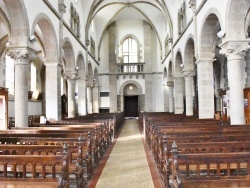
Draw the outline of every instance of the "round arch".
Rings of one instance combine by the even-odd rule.
[[[33,35],[37,38],[39,43],[46,58],[46,62],[48,63],[53,62],[57,62],[58,60],[58,47],[57,38],[53,24],[49,17],[45,14],[43,13],[41,13],[37,15],[33,22],[31,29],[31,35]]]
[[[226,37],[228,40],[232,40],[236,39],[237,40],[241,40],[246,39],[245,26],[247,24],[245,19],[248,13],[250,5],[250,1],[242,0],[238,0],[236,1],[232,0],[228,0],[227,8],[226,13],[226,21],[225,25],[226,31]]]
[[[193,71],[195,68],[195,55],[194,57],[195,51],[195,46],[194,41],[192,36],[190,36],[187,41],[184,49],[184,68],[185,72],[187,70]]]
[[[7,9],[11,25],[11,34],[10,41],[13,45],[18,46],[28,46],[29,42],[29,24],[28,17],[24,2],[22,0],[18,0],[12,1],[5,0],[4,2]]]
[[[218,10],[214,8],[212,8],[208,10],[207,13],[202,22],[203,23],[201,28],[200,37],[199,35],[200,43],[199,48],[200,54],[200,58],[214,58],[215,53],[215,49],[217,44],[219,40],[219,38],[217,35],[217,34],[220,30],[224,30],[224,28],[225,27],[221,26],[222,20]]]
[[[141,86],[137,81],[131,80],[127,80],[129,81],[125,81],[120,87],[119,92],[120,95],[124,95],[124,89],[127,85],[131,84],[135,85],[138,89],[138,95],[142,95],[143,93],[143,91]]]
[[[71,41],[70,42],[69,38],[65,38],[63,44],[63,49],[64,53],[65,63],[64,68],[65,66],[65,71],[74,72],[75,72],[75,60],[73,47]]]

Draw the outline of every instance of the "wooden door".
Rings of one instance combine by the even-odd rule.
[[[124,99],[124,107],[125,117],[138,117],[138,96],[125,96]]]

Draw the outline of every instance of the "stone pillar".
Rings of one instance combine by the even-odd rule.
[[[195,72],[193,71],[184,71],[183,74],[184,74],[185,82],[185,88],[186,104],[186,116],[192,116],[194,115],[193,108],[194,107],[193,104],[193,77],[195,74]]]
[[[7,55],[14,59],[15,65],[15,126],[18,127],[28,127],[28,93],[29,87],[28,89],[29,83],[29,61],[30,59],[34,59],[35,55],[34,51],[30,49],[26,48],[15,48],[13,49],[9,49]]]
[[[243,79],[242,74],[243,68],[243,64],[245,57],[245,52],[250,48],[249,41],[229,41],[231,42],[226,42],[220,45],[221,49],[220,53],[225,54],[227,58],[228,72],[229,84],[230,94],[229,98],[230,112],[230,116],[231,124],[235,125],[240,124],[238,125],[243,124],[245,123],[244,110],[244,105],[243,101],[244,97],[243,88]]]
[[[174,113],[177,114],[183,114],[184,110],[184,105],[183,100],[184,94],[183,87],[184,89],[183,84],[184,84],[183,81],[183,77],[177,76],[175,76],[174,79]]]
[[[109,90],[113,92],[110,92],[110,113],[117,112],[117,78],[115,74],[112,73],[116,73],[116,52],[115,54],[116,49],[117,31],[116,22],[113,22],[109,27],[109,31],[108,29],[109,35],[109,74],[110,72],[109,79]]]
[[[195,55],[197,61],[199,59],[198,48],[198,42],[197,27],[197,23],[196,8],[196,0],[190,0],[189,3],[189,8],[191,8],[193,12],[193,18],[194,34],[194,39],[195,51]]]
[[[214,118],[214,113],[215,115],[214,108],[214,86],[213,67],[213,57],[209,57],[211,58],[201,58],[196,62],[197,66],[198,92],[198,100],[199,108],[198,106],[199,114],[199,118],[202,119],[207,119]]]
[[[98,85],[94,85],[93,90],[93,113],[99,113],[99,86]]]
[[[250,88],[250,51],[248,51],[246,55],[246,66],[245,70],[247,74],[245,88]]]
[[[68,117],[75,117],[76,115],[76,107],[75,90],[75,85],[77,78],[78,80],[78,75],[75,73],[68,73],[66,72],[65,76],[67,80],[68,86]]]
[[[78,79],[78,114],[81,115],[85,115],[87,114],[87,110],[86,106],[87,108],[86,97],[87,99],[86,94],[86,79],[82,78]]]
[[[49,120],[61,120],[61,74],[62,68],[61,64],[58,64],[58,62],[48,62],[44,63],[46,67],[46,81],[45,85],[46,95],[46,118]]]
[[[144,42],[144,60],[146,63],[144,67],[144,71],[147,73],[151,73],[152,71],[152,33],[151,35],[152,30],[151,26],[147,23],[149,22],[144,21],[143,24]],[[153,82],[153,78],[152,74],[145,74],[144,78],[145,80],[145,111],[149,112],[153,111],[153,92],[152,92],[154,87]]]
[[[164,100],[164,112],[169,112],[169,90],[167,85],[166,82],[163,84],[163,88]]]
[[[174,112],[174,94],[173,96],[174,90],[174,84],[171,80],[171,82],[167,82],[167,86],[169,87],[169,112],[172,113]]]
[[[58,3],[58,9],[60,14],[59,29],[59,55],[60,63],[64,64],[63,63],[63,52],[64,54],[63,49],[63,24],[64,18],[63,20],[63,15],[66,11],[66,7],[64,3],[64,0],[59,0]]]
[[[93,114],[93,97],[92,99],[93,93],[93,87],[89,86],[87,88],[87,113],[89,114]]]

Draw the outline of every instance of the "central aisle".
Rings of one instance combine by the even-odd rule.
[[[152,178],[148,164],[144,148],[141,135],[137,124],[137,120],[131,119],[126,121],[121,132],[117,141],[108,159],[108,160],[96,185],[97,188],[108,188],[106,187],[113,188],[154,188],[154,184]]]

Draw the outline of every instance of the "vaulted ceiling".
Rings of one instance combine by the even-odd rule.
[[[83,5],[89,8],[89,12],[86,27],[86,38],[88,38],[90,25],[93,19],[96,25],[98,25],[98,30],[96,34],[97,40],[102,36],[102,34],[108,26],[108,25],[114,21],[123,20],[123,19],[144,20],[150,24],[157,34],[162,33],[162,32],[167,24],[170,29],[170,33],[172,29],[172,23],[169,12],[168,7],[164,0],[92,0],[94,1],[85,0]]]

